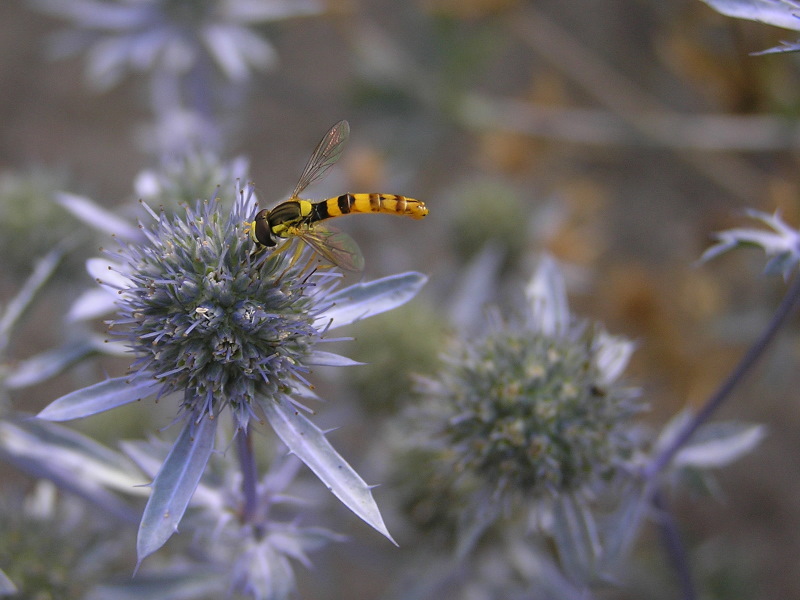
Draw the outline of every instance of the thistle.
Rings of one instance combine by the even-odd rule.
[[[230,81],[245,81],[252,70],[269,68],[277,62],[276,51],[270,43],[260,37],[255,27],[263,23],[323,13],[323,7],[314,0],[301,0],[270,2],[259,5],[242,0],[222,1],[214,0],[201,2],[181,0],[118,0],[112,3],[93,0],[34,0],[33,5],[42,11],[71,22],[73,29],[68,29],[51,41],[51,52],[56,57],[71,56],[85,49],[87,54],[87,79],[97,88],[103,90],[112,87],[130,70],[195,77],[212,63]]]
[[[289,449],[306,463],[331,491],[365,521],[390,538],[368,486],[328,443],[322,431],[302,414],[307,410],[296,398],[315,398],[307,377],[313,365],[344,366],[358,363],[338,355],[316,349],[334,328],[401,305],[414,296],[426,279],[418,273],[409,273],[335,290],[341,275],[335,270],[313,269],[309,257],[301,252],[256,252],[246,230],[258,207],[252,187],[237,188],[236,199],[229,212],[214,197],[174,217],[148,209],[154,223],[143,225],[144,242],[132,242],[114,252],[99,283],[117,295],[118,316],[110,322],[110,332],[135,356],[129,373],[68,394],[41,411],[39,418],[58,421],[83,417],[150,396],[161,397],[178,394],[183,429],[152,484],[152,492],[141,523],[137,545],[139,561],[163,545],[176,528],[199,481],[214,446],[219,417],[231,415],[241,437],[248,438],[251,424],[269,422]],[[244,477],[244,495],[252,501],[255,487],[252,478]],[[249,460],[245,443],[241,462]]]
[[[419,388],[420,401],[411,414],[412,423],[427,423],[426,429],[406,443],[412,465],[425,458],[422,481],[415,480],[406,506],[428,526],[459,522],[483,527],[512,505],[582,493],[598,480],[612,477],[617,469],[629,461],[635,448],[631,435],[631,417],[642,410],[635,391],[616,382],[633,350],[633,344],[572,316],[567,306],[563,280],[553,262],[546,258],[526,290],[527,301],[520,316],[503,318],[498,311],[490,312],[489,329],[474,339],[456,341],[442,358],[443,366],[437,374],[421,380]],[[444,514],[433,498],[450,497],[449,507],[466,507],[466,514]]]
[[[760,247],[769,259],[765,267],[765,272],[769,274],[780,274],[786,279],[800,264],[800,231],[791,227],[782,220],[779,212],[770,214],[752,209],[747,209],[745,215],[772,229],[748,227],[736,228],[719,232],[715,235],[716,243],[705,251],[702,257],[702,261],[707,261],[735,248],[742,247]]]
[[[158,396],[177,391],[184,393],[182,407],[197,423],[205,417],[214,418],[227,408],[233,411],[239,428],[246,429],[251,417],[264,421],[259,399],[289,393],[298,387],[310,388],[304,377],[312,360],[313,346],[320,340],[322,331],[315,323],[327,306],[315,297],[326,292],[336,275],[330,272],[304,276],[302,259],[291,265],[276,255],[253,256],[253,247],[245,232],[245,204],[239,202],[230,215],[224,217],[213,199],[187,209],[185,217],[168,217],[152,213],[158,225],[146,234],[150,244],[130,246],[116,256],[131,284],[119,290],[119,317],[110,322],[112,333],[121,337],[137,358],[130,367],[134,379],[150,378],[158,383]]]
[[[50,38],[49,51],[53,58],[65,58],[84,53],[86,62],[86,81],[96,90],[105,91],[115,86],[129,73],[144,73],[149,83],[149,103],[154,119],[141,129],[137,137],[143,148],[164,157],[180,156],[201,148],[221,150],[232,133],[223,126],[231,114],[240,114],[241,108],[236,102],[253,73],[273,68],[278,64],[277,50],[263,35],[263,24],[319,15],[325,11],[324,5],[316,0],[282,0],[263,2],[238,0],[32,0],[31,4],[41,11],[66,21],[70,25]]]

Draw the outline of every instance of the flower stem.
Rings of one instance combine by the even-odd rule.
[[[245,429],[239,431],[236,437],[240,465],[242,473],[242,492],[243,502],[240,519],[242,523],[251,523],[255,520],[257,505],[257,471],[252,446],[252,438],[249,426]]]
[[[674,519],[667,505],[663,490],[657,488],[653,493],[651,502],[656,511],[656,516],[665,550],[678,576],[684,600],[695,600],[697,595],[691,572],[689,560]]]
[[[751,346],[731,373],[693,418],[685,426],[665,449],[651,461],[644,470],[644,479],[649,481],[665,469],[680,449],[685,445],[692,436],[710,417],[722,404],[764,352],[769,345],[800,299],[800,276],[796,276],[794,281],[781,302],[767,327],[756,342]]]

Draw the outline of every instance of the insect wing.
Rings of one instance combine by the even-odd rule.
[[[356,272],[362,271],[364,267],[364,258],[356,242],[344,232],[327,230],[318,225],[310,229],[298,229],[295,234],[329,262],[345,270]]]
[[[333,164],[339,159],[350,132],[349,124],[345,119],[334,125],[321,140],[310,157],[292,194],[291,198],[296,198],[309,185],[316,180],[324,176]]]

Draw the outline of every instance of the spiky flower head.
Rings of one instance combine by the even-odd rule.
[[[176,153],[164,158],[156,169],[147,169],[140,172],[135,178],[134,187],[136,197],[160,207],[164,207],[169,211],[177,210],[186,205],[192,205],[199,199],[213,197],[220,182],[242,180],[248,180],[249,161],[242,155],[226,162],[212,152],[199,150],[194,150],[186,154]]]
[[[475,339],[455,341],[443,358],[444,367],[435,375],[420,381],[421,402],[411,417],[414,423],[428,423],[411,455],[417,460],[426,455],[430,462],[425,467],[434,496],[472,496],[473,511],[481,511],[481,501],[505,506],[515,500],[551,497],[580,490],[599,477],[609,476],[630,457],[633,448],[629,434],[631,416],[640,411],[635,392],[616,383],[632,351],[632,343],[610,335],[599,326],[580,321],[568,312],[563,281],[552,260],[545,259],[527,290],[527,303],[521,316],[504,318],[496,311],[490,314],[488,330]],[[428,495],[417,488],[411,510],[421,510],[424,522],[438,514],[424,498]]]
[[[519,327],[499,324],[482,341],[460,345],[435,386],[427,386],[424,390],[449,405],[453,416],[443,424],[441,434],[450,446],[458,449],[455,466],[457,472],[470,472],[494,486],[497,492],[541,493],[548,489],[569,490],[578,487],[594,474],[607,474],[628,451],[628,444],[619,427],[630,415],[629,396],[604,384],[598,366],[593,359],[603,341],[603,332],[591,327],[578,327],[565,338],[556,338],[531,332]]]
[[[179,217],[153,213],[157,225],[146,233],[149,244],[127,246],[117,256],[131,285],[119,290],[119,318],[112,322],[112,331],[118,334],[137,357],[131,368],[136,377],[150,376],[160,384],[159,395],[182,390],[184,409],[197,416],[215,416],[228,406],[235,412],[238,423],[245,428],[251,415],[263,421],[258,405],[261,399],[291,392],[298,383],[304,386],[309,356],[321,333],[315,323],[321,309],[315,298],[331,282],[332,274],[321,273],[305,276],[301,273],[307,262],[301,259],[289,267],[284,256],[269,255],[253,256],[253,246],[244,229],[252,207],[252,187],[239,192],[240,198],[230,213],[223,214],[215,199],[204,201]]]
[[[219,197],[219,182],[247,180],[248,162],[243,156],[230,160],[224,160],[208,151],[194,151],[187,154],[164,158],[157,168],[140,171],[134,181],[134,197],[145,201],[132,205],[128,203],[122,204],[120,212],[109,210],[88,197],[62,191],[55,194],[56,202],[72,215],[100,234],[98,245],[106,245],[110,234],[121,243],[142,244],[147,241],[144,232],[151,225],[151,218],[144,207],[155,206],[162,212],[184,214],[186,206],[194,206],[199,199],[217,198],[219,210],[229,210],[233,203],[231,195],[224,193]],[[82,321],[104,317],[116,311],[118,295],[94,288],[84,291],[68,310],[67,318],[71,321]],[[103,281],[108,279],[108,260],[93,259],[88,263],[90,273],[94,278]],[[126,218],[133,214],[144,220],[144,225],[138,226]],[[118,285],[127,287],[127,281],[123,279]]]
[[[137,541],[140,561],[161,546],[176,530],[214,448],[218,416],[231,413],[240,434],[247,437],[251,420],[270,424],[283,442],[323,481],[327,488],[370,525],[390,538],[371,493],[371,489],[332,447],[321,430],[302,414],[300,400],[315,397],[306,375],[313,365],[344,366],[359,364],[339,355],[315,349],[319,342],[334,340],[327,335],[333,329],[404,304],[418,292],[427,279],[419,273],[406,273],[334,290],[342,273],[321,266],[300,248],[291,252],[291,240],[277,250],[256,251],[246,229],[258,209],[252,185],[239,189],[232,209],[223,208],[213,197],[175,215],[149,210],[154,223],[142,226],[144,240],[124,244],[100,273],[97,259],[88,263],[100,283],[116,292],[118,317],[110,322],[111,330],[135,357],[128,375],[104,381],[56,399],[38,415],[42,420],[61,421],[84,417],[153,395],[158,397],[177,392],[182,398],[183,428],[154,480]]]

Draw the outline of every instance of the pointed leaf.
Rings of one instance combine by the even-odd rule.
[[[320,14],[325,12],[325,5],[317,0],[293,0],[289,2],[237,2],[226,7],[226,15],[233,21],[254,23],[262,21],[275,21],[283,19],[291,19],[306,15]]]
[[[38,292],[55,271],[64,254],[63,249],[57,247],[36,262],[34,269],[14,298],[7,304],[4,310],[0,312],[0,350],[5,348],[11,330],[30,305]]]
[[[524,573],[527,581],[535,581],[538,597],[545,598],[549,600],[592,600],[596,596],[588,594],[586,582],[582,583],[578,580],[573,580],[566,576],[563,567],[555,562],[552,556],[545,551],[530,543],[522,536],[517,536],[509,541],[508,561],[518,573]]]
[[[16,595],[18,590],[14,584],[6,574],[0,568],[0,596],[12,595]]]
[[[683,408],[668,421],[661,430],[655,443],[653,454],[656,454],[671,445],[676,438],[680,435],[683,430],[694,417],[694,412],[689,408]]]
[[[86,268],[89,275],[102,284],[106,284],[114,288],[121,289],[131,288],[133,284],[130,279],[121,273],[124,268],[112,261],[102,258],[91,258],[86,261]],[[108,290],[107,294],[112,294]]]
[[[564,279],[554,259],[548,255],[544,255],[525,290],[526,296],[530,304],[531,312],[534,322],[542,333],[553,336],[562,335],[568,331],[570,326],[570,315]]]
[[[473,331],[484,324],[483,315],[483,310],[496,290],[495,282],[501,263],[505,256],[505,252],[499,243],[487,243],[477,256],[473,258],[463,271],[460,282],[456,285],[450,302],[448,311],[451,323],[460,330]]]
[[[45,352],[18,362],[5,380],[5,386],[13,390],[37,384],[63,372],[67,368],[97,351],[95,342],[89,338],[69,343],[59,348]]]
[[[134,241],[142,238],[141,231],[135,226],[100,206],[91,200],[85,197],[63,192],[56,195],[57,202],[79,219],[103,233],[109,235],[115,235],[121,239],[128,241]]]
[[[67,321],[72,322],[98,318],[110,313],[116,309],[115,298],[107,289],[98,287],[84,291],[72,304],[66,316]]]
[[[602,566],[607,571],[614,571],[616,567],[628,561],[631,549],[637,539],[642,525],[652,513],[652,506],[650,500],[651,487],[644,481],[637,478],[633,479],[624,479],[612,484],[616,498],[616,506],[609,513],[602,516],[597,522],[601,529],[600,535],[603,543],[602,552]]]
[[[235,35],[231,30],[231,26],[219,24],[214,26],[210,24],[202,30],[206,41],[205,45],[211,52],[218,66],[232,81],[241,82],[245,81],[248,77],[251,65],[262,69],[277,63],[277,53],[273,47],[260,36],[243,27],[236,27]]]
[[[281,439],[295,455],[303,461],[328,488],[336,496],[352,511],[368,524],[396,544],[387,530],[377,505],[373,498],[370,488],[348,463],[335,450],[320,429],[299,412],[283,398],[263,402],[264,411],[272,426]]]
[[[306,364],[318,366],[334,366],[338,367],[364,365],[365,363],[353,360],[353,359],[333,353],[315,350],[309,356],[306,360]]]
[[[597,336],[595,362],[599,371],[598,378],[601,384],[610,385],[623,373],[635,348],[636,344],[620,336],[611,335],[601,330]]]
[[[596,523],[592,514],[584,505],[582,501],[569,494],[561,494],[554,504],[552,531],[559,559],[563,566],[565,573],[579,581],[588,581],[594,575],[598,560],[601,555],[601,550]]]
[[[106,355],[131,359],[131,351],[126,342],[109,340],[92,334],[91,342],[92,341],[97,352]]]
[[[65,421],[84,417],[99,413],[146,397],[156,392],[160,384],[153,379],[141,377],[137,378],[121,377],[107,380],[68,394],[54,401],[39,413],[36,417],[51,421]]]
[[[758,56],[770,54],[783,53],[789,53],[800,52],[800,42],[792,42],[782,41],[779,46],[772,47],[762,51],[752,52],[749,54],[752,56]]]
[[[707,4],[721,14],[732,17],[756,21],[792,30],[800,30],[800,19],[798,15],[800,11],[800,6],[791,0],[702,0]]]
[[[13,465],[18,469],[34,477],[51,481],[61,489],[70,492],[117,517],[122,521],[135,523],[137,518],[129,506],[103,487],[117,485],[121,488],[127,482],[128,486],[141,481],[140,477],[133,477],[131,464],[123,465],[117,461],[117,457],[111,457],[111,451],[72,431],[57,425],[32,419],[14,424],[7,422],[0,423],[0,459]]]
[[[193,420],[189,419],[152,484],[152,492],[144,511],[137,538],[138,567],[143,559],[160,548],[175,531],[199,483],[214,446],[217,421],[206,416],[197,423]]]
[[[124,440],[119,443],[121,449],[144,473],[152,479],[155,478],[168,455],[171,447],[166,441],[152,439],[148,440]]]
[[[169,453],[171,447],[167,443],[155,439],[147,441],[121,441],[120,445],[122,449],[130,459],[134,461],[139,468],[151,478],[155,478]],[[225,511],[225,500],[219,493],[218,488],[206,486],[201,479],[191,499],[191,505],[196,506],[202,506],[217,511]]]
[[[9,455],[21,460],[44,463],[71,475],[73,479],[87,485],[95,483],[131,494],[142,495],[141,488],[134,487],[142,482],[141,474],[127,458],[115,451],[78,432],[55,423],[33,419],[29,419],[18,423],[0,422],[0,445]]]
[[[761,425],[748,425],[732,423],[714,423],[701,428],[686,447],[682,449],[674,456],[673,465],[677,467],[689,466],[699,468],[714,468],[726,466],[750,452],[759,444],[766,434],[766,428]]]
[[[427,281],[427,276],[416,272],[409,272],[391,276],[366,283],[355,284],[328,296],[326,299],[334,304],[319,319],[324,322],[332,320],[331,329],[346,325],[358,320],[384,312],[400,306],[412,299]]]
[[[282,552],[302,562],[307,568],[313,568],[306,556],[306,552],[318,550],[334,542],[345,542],[348,537],[322,527],[297,527],[293,525],[283,529],[276,528],[270,536],[276,547]]]
[[[141,574],[134,579],[113,584],[102,584],[92,588],[86,596],[82,596],[83,600],[137,600],[158,598],[176,600],[190,600],[200,598],[231,598],[228,580],[214,569],[203,566],[172,566],[155,573]]]

